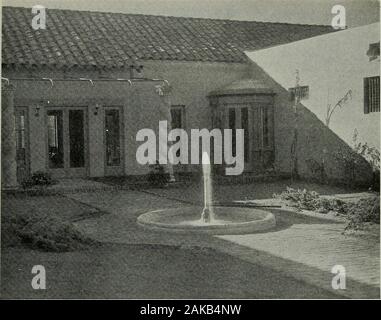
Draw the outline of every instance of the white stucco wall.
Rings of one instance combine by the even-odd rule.
[[[380,41],[380,23],[350,29],[266,49],[253,52],[245,52],[252,60],[285,89],[295,86],[295,70],[299,69],[300,79],[300,85],[309,85],[309,99],[301,102],[321,120],[325,122],[327,103],[335,104],[348,90],[352,90],[352,99],[341,109],[337,109],[331,118],[330,129],[346,142],[352,144],[353,133],[356,128],[359,134],[358,139],[380,149],[380,112],[364,114],[363,91],[363,81],[364,77],[380,75],[380,62],[379,58],[370,62],[366,54],[369,48],[369,44]]]
[[[15,81],[15,106],[29,106],[30,151],[31,173],[40,170],[47,171],[46,129],[45,108],[41,107],[40,116],[36,117],[34,113],[36,105],[46,105],[49,100],[50,106],[63,107],[71,107],[76,106],[87,107],[88,135],[88,176],[97,177],[105,175],[104,124],[103,107],[117,106],[123,108],[123,116],[124,120],[122,138],[124,142],[123,158],[124,174],[129,175],[138,175],[148,173],[149,167],[136,162],[136,150],[142,143],[136,141],[136,133],[142,128],[153,128],[157,133],[160,117],[159,107],[163,102],[157,93],[155,87],[158,83],[147,82],[135,83],[131,87],[125,82],[118,83],[112,82],[96,82],[94,86],[87,82],[56,82],[52,88],[49,82],[33,81]],[[207,95],[212,91],[224,86],[237,79],[247,77],[251,71],[247,64],[233,63],[175,62],[170,61],[142,61],[145,77],[166,79],[170,82],[172,89],[169,100],[172,105],[185,105],[185,126],[189,133],[191,129],[211,127],[212,121]],[[52,70],[39,70],[33,71],[22,70],[5,70],[4,75],[11,78],[42,77],[62,78],[64,77],[97,79],[101,76],[99,71],[87,71],[75,70],[65,73]],[[109,78],[129,78],[129,71],[105,72],[101,75]],[[97,115],[93,114],[96,104],[100,108]],[[199,170],[200,166],[195,166],[188,169]]]

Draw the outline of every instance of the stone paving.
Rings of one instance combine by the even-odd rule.
[[[370,286],[379,287],[380,283],[380,277],[379,242],[366,239],[356,238],[342,235],[342,224],[295,224],[286,229],[277,231],[260,234],[219,236],[221,238],[243,246],[268,253],[274,256],[300,263],[309,266],[314,267],[326,272],[330,272],[333,266],[338,265],[344,266],[348,277]]]
[[[165,233],[146,230],[136,224],[136,218],[143,212],[164,208],[184,206],[183,200],[177,201],[145,192],[126,190],[115,190],[86,193],[77,193],[66,195],[71,198],[95,207],[110,214],[92,219],[86,219],[76,223],[80,228],[89,235],[96,239],[104,242],[121,243],[139,243],[171,245],[189,247],[195,246],[202,247],[209,247],[252,263],[267,266],[282,273],[332,291],[331,282],[333,275],[330,269],[337,264],[342,264],[347,270],[347,290],[342,290],[339,294],[351,298],[379,298],[379,239],[363,239],[341,235],[345,224],[337,221],[317,218],[281,210],[273,210],[277,220],[277,227],[270,232],[247,235],[210,236],[204,235],[192,235]]]

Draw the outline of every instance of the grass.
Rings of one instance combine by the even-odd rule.
[[[180,240],[187,243],[187,239],[176,238],[173,246],[132,244],[103,243],[96,246],[91,245],[68,252],[51,252],[32,250],[24,244],[12,247],[6,246],[2,251],[1,285],[3,298],[341,298],[332,293],[300,281],[264,266],[251,264],[225,254],[209,249],[190,247],[178,247]],[[99,223],[99,229],[95,229],[95,234],[100,235],[99,241],[110,241],[120,233],[125,241],[138,242],[154,242],[163,235],[143,231],[135,227],[136,216],[143,210],[170,205],[168,199],[153,197],[144,193],[138,194],[131,192],[103,192],[72,195],[77,199],[110,211],[112,215],[84,221],[88,231],[92,223]],[[75,200],[60,196],[30,197],[23,198],[2,196],[3,213],[26,215],[33,209],[39,211],[38,215],[51,215],[67,224],[85,217],[95,217],[100,211]],[[279,189],[272,188],[272,183],[251,186],[221,186],[225,193],[219,196],[225,199],[230,193],[245,195],[242,190],[252,195],[254,190],[264,197],[284,187],[281,183],[276,185]],[[47,290],[34,291],[31,287],[31,269],[35,265],[44,265],[47,273]],[[184,198],[192,198],[196,193],[187,194],[192,188],[162,189],[162,190],[180,192]],[[296,215],[290,223],[296,223],[294,219],[304,219]],[[278,217],[280,228],[288,226],[282,226],[282,218]],[[113,237],[107,238],[107,229]]]
[[[36,250],[31,249],[30,244],[16,241],[17,245],[12,246],[3,242],[1,280],[2,298],[283,298],[305,298],[338,298],[336,295],[265,267],[244,262],[236,258],[206,248],[152,245],[103,243],[95,246],[91,245],[82,248],[74,247],[70,251],[60,248],[57,252],[40,247]],[[66,226],[80,217],[96,215],[98,211],[70,198],[56,196],[34,197],[15,197],[3,196],[2,200],[3,212],[2,237],[12,234],[9,221],[17,217],[19,229],[28,220],[31,224],[28,229],[36,230],[34,236],[40,236],[49,230],[55,237],[62,232],[61,226]],[[47,289],[35,291],[31,287],[31,269],[34,265],[42,265],[46,268],[47,280]],[[131,224],[121,228],[137,228],[131,219]],[[69,236],[73,233],[72,226],[64,232]],[[65,243],[72,243],[65,238]]]
[[[7,250],[3,251],[2,280],[3,298],[147,298],[161,298],[165,299],[178,298],[330,298],[340,298],[340,296],[259,265],[254,265],[213,250],[195,248],[185,249],[171,246],[145,245],[103,244],[102,246],[76,252],[60,253],[34,252],[23,249]],[[46,268],[47,280],[47,290],[36,290],[31,289],[31,267],[36,264],[42,265]]]
[[[56,252],[77,250],[96,243],[76,229],[71,220],[94,214],[97,210],[75,202],[67,198],[58,196],[40,197],[24,197],[2,196],[2,230],[1,234],[2,238],[1,244],[2,248],[11,247],[26,247],[46,251],[56,251]]]

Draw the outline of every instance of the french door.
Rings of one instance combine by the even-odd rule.
[[[232,104],[227,106],[227,122],[226,127],[232,130],[232,150],[233,156],[236,156],[236,133],[235,129],[244,129],[244,171],[251,171],[252,167],[251,155],[252,153],[252,143],[253,131],[253,127],[252,114],[248,105],[242,104]]]
[[[87,107],[55,107],[53,108],[47,108],[46,116],[47,136],[47,164],[48,170],[55,177],[82,177],[87,176],[88,160],[87,153],[88,149],[87,124]]]
[[[244,157],[245,171],[261,172],[262,171],[273,167],[274,159],[273,117],[273,106],[270,104],[260,104],[256,105],[242,104],[230,104],[226,106],[226,120],[225,127],[231,129],[244,129]],[[233,130],[233,136],[232,143],[233,155],[235,155],[235,131]]]

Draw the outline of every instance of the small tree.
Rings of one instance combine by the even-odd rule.
[[[380,185],[380,152],[377,148],[369,146],[367,142],[363,143],[358,141],[358,132],[355,128],[353,136],[353,148],[355,152],[362,156],[372,167],[373,171],[373,181],[371,189],[375,191],[379,191]]]
[[[352,99],[352,90],[348,90],[344,96],[334,105],[330,104],[327,105],[327,109],[325,119],[326,126],[329,127],[330,121],[333,114],[337,108],[337,107],[342,108],[348,101]]]
[[[293,107],[294,111],[294,120],[293,137],[291,146],[290,150],[291,162],[291,181],[298,178],[299,177],[298,170],[298,156],[297,152],[298,138],[298,108],[297,108],[300,101],[301,100],[299,86],[300,88],[300,81],[299,70],[296,70],[296,81],[294,99],[294,103]]]
[[[363,157],[371,164],[373,171],[379,171],[380,169],[380,152],[377,148],[373,147],[370,147],[367,143],[367,142],[363,143],[359,141],[358,140],[358,132],[355,128],[353,136],[353,149],[359,154]]]

